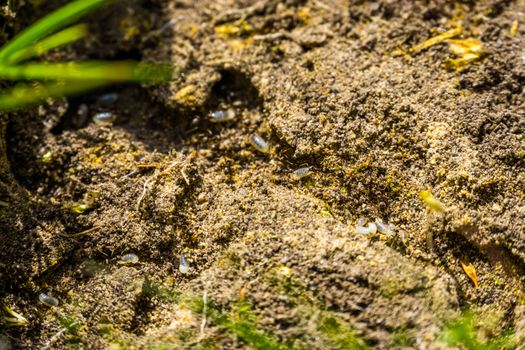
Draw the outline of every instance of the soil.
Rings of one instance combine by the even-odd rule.
[[[174,64],[176,75],[172,83],[161,86],[120,86],[6,115],[6,141],[1,184],[0,299],[29,320],[29,326],[0,328],[0,349],[156,349],[205,348],[356,349],[360,348],[447,349],[446,330],[452,320],[461,319],[468,310],[474,310],[477,340],[487,342],[509,333],[515,335],[509,348],[525,348],[525,42],[525,1],[420,1],[416,2],[321,0],[181,0],[117,4],[90,18],[93,38],[51,55],[48,59],[131,58]],[[446,69],[446,60],[457,59],[445,41],[418,51],[411,48],[461,24],[462,32],[455,39],[477,38],[483,43],[484,54],[460,69]],[[394,224],[394,234],[358,235],[355,227],[360,217]],[[25,5],[18,14],[28,22],[59,5],[53,2],[35,12]],[[430,209],[419,196],[425,189],[442,203],[443,211]],[[107,126],[90,120],[98,112],[113,112],[117,121]],[[232,120],[214,124],[209,114],[230,109],[236,114]],[[40,292],[59,298],[60,305],[51,308],[38,302]],[[269,143],[268,153],[254,147],[249,140],[256,133]],[[179,256],[186,257],[190,268],[186,275],[179,271]],[[137,254],[139,263],[123,264],[124,254]],[[293,171],[309,166],[309,175],[297,179]],[[118,93],[117,101],[100,100],[106,93]],[[476,281],[466,274],[469,263],[476,270]],[[81,104],[88,106],[88,118],[78,114]]]

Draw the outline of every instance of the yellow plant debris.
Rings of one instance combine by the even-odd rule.
[[[219,36],[225,39],[237,37],[242,35],[249,34],[253,32],[253,28],[246,20],[241,20],[234,23],[228,23],[216,26],[215,29],[215,33]]]
[[[514,36],[517,34],[518,34],[519,27],[519,23],[516,19],[512,24],[509,30],[509,35]]]
[[[476,272],[474,266],[470,263],[467,264],[467,263],[461,260],[460,263],[463,269],[467,275],[473,282],[475,286],[475,288],[479,288]]]
[[[444,204],[435,197],[428,191],[424,190],[420,192],[420,197],[423,202],[431,209],[438,212],[442,212],[446,209],[445,208]]]
[[[452,40],[448,40],[449,46],[449,50],[454,54],[460,57],[456,59],[448,58],[445,63],[445,66],[449,69],[458,71],[462,71],[470,63],[476,61],[480,59],[484,53],[484,48],[482,43],[478,39],[472,38],[466,38],[468,39]]]
[[[422,43],[415,46],[411,49],[411,52],[416,53],[417,53],[432,46],[450,39],[459,35],[463,32],[463,30],[462,26],[457,26],[459,27],[454,28],[427,40]]]
[[[458,56],[463,56],[469,54],[479,54],[483,53],[483,46],[481,42],[477,39],[471,38],[466,39],[454,40],[448,40],[449,45],[449,50],[453,53]]]

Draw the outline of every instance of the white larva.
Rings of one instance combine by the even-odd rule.
[[[381,221],[383,220],[377,219],[376,218],[375,224],[379,232],[384,234],[389,237],[393,235],[394,233],[394,225],[392,224],[386,224]]]
[[[363,235],[372,235],[376,233],[377,231],[377,227],[375,223],[368,223],[368,224],[365,228],[365,226],[356,225],[355,229],[356,231],[356,233]]]
[[[179,271],[184,274],[188,273],[189,269],[189,265],[184,256],[182,255],[180,255],[179,267]]]
[[[387,229],[387,227],[380,219],[376,219],[375,223],[378,231],[381,233],[385,233]]]
[[[98,124],[109,124],[113,123],[116,119],[116,117],[113,113],[109,112],[101,112],[103,113],[98,113],[93,116],[93,121]]]
[[[59,303],[58,299],[43,293],[41,293],[38,298],[41,303],[49,307],[55,307],[59,305]]]
[[[119,96],[117,93],[107,93],[109,94],[105,94],[99,97],[98,101],[102,104],[108,104],[113,103],[117,101]]]
[[[255,134],[250,137],[250,142],[253,147],[258,151],[264,153],[268,153],[270,149],[268,144],[262,137],[257,134]]]
[[[121,257],[121,263],[126,264],[135,264],[139,262],[139,258],[136,254],[132,254],[126,254]]]
[[[235,119],[235,112],[232,108],[227,110],[221,110],[215,111],[209,114],[209,118],[211,122],[216,123],[220,123],[230,121],[234,119]]]
[[[303,167],[294,171],[293,174],[294,178],[298,179],[298,180],[308,176],[310,173],[310,167]]]

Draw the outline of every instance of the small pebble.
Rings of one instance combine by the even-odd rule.
[[[235,117],[235,112],[232,108],[227,110],[220,110],[210,113],[209,118],[211,122],[218,123],[230,121],[234,119]]]
[[[113,113],[109,112],[101,112],[103,113],[98,113],[93,116],[93,121],[98,124],[109,124],[113,123],[116,119],[116,117]]]
[[[117,101],[119,96],[117,93],[107,93],[109,94],[105,94],[99,97],[98,101],[102,104],[108,104],[113,103]]]
[[[41,293],[38,298],[40,302],[49,307],[54,307],[59,305],[59,300],[51,296]]]
[[[253,147],[260,152],[264,153],[268,153],[270,149],[268,144],[262,137],[257,134],[255,134],[250,137],[250,142]]]
[[[121,257],[121,262],[125,264],[135,264],[139,262],[139,257],[135,254],[126,254]]]
[[[179,271],[184,274],[188,273],[189,269],[189,265],[186,259],[183,255],[180,255]]]
[[[296,179],[301,179],[308,176],[310,173],[310,167],[303,167],[294,171],[293,174]]]

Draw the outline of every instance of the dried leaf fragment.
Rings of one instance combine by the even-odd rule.
[[[411,50],[413,53],[417,53],[432,46],[452,38],[459,35],[463,32],[463,28],[460,26],[457,27],[436,36],[429,39],[418,45],[414,46]]]
[[[447,58],[445,62],[445,67],[450,70],[454,70],[460,72],[464,70],[468,65],[470,63],[477,61],[480,57],[479,55],[473,54],[469,54],[457,59]]]
[[[473,38],[469,38],[465,39],[453,40],[448,40],[449,46],[449,50],[455,55],[460,57],[456,59],[448,58],[445,62],[446,69],[455,70],[459,72],[465,69],[469,63],[479,60],[483,56],[484,52],[484,48],[482,42],[477,39]]]
[[[253,32],[253,27],[245,20],[239,20],[232,24],[228,23],[216,26],[215,29],[215,33],[220,37],[224,39],[241,36],[241,35],[245,35],[249,34]]]
[[[479,288],[476,272],[474,266],[473,267],[472,263],[468,263],[468,264],[462,260],[460,260],[460,263],[463,269],[467,275],[473,282],[475,286],[476,289]]]
[[[3,314],[1,320],[4,325],[9,326],[24,326],[29,324],[29,321],[24,317],[20,314],[16,312],[6,305],[2,303],[1,305],[2,313]]]
[[[509,34],[510,36],[514,36],[518,33],[519,27],[519,23],[516,19],[512,24],[509,30]]]
[[[465,39],[453,40],[448,40],[449,45],[449,50],[453,53],[458,56],[463,56],[469,54],[480,54],[484,52],[483,46],[480,40],[473,38],[469,38]]]
[[[248,283],[244,283],[241,288],[239,294],[239,298],[242,302],[243,301],[247,298],[246,297],[248,290]]]

